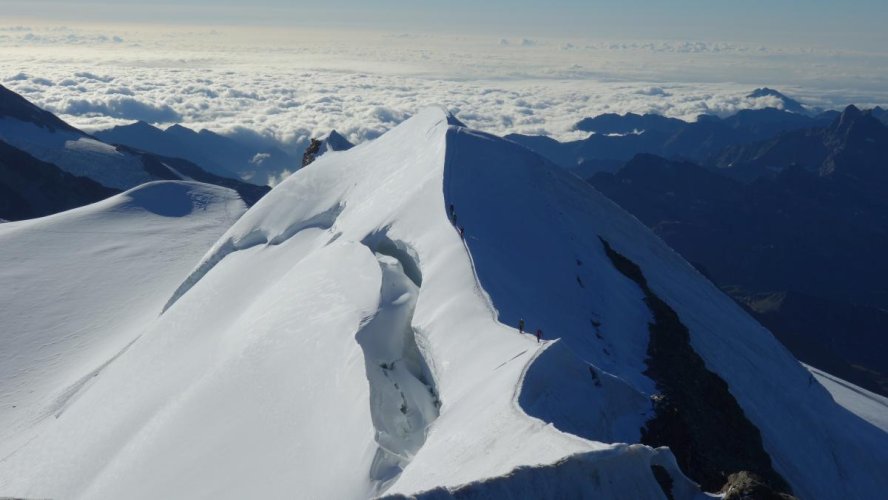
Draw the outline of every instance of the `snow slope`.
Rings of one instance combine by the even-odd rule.
[[[846,411],[765,331],[639,223],[582,182],[517,145],[466,128],[442,111],[430,108],[374,141],[322,158],[283,181],[238,220],[179,284],[170,286],[160,318],[138,320],[142,335],[100,372],[57,417],[44,419],[16,432],[14,445],[0,439],[0,492],[13,495],[88,498],[365,498],[374,495],[512,497],[665,498],[650,466],[658,465],[671,476],[673,498],[703,497],[682,474],[669,450],[639,445],[640,427],[651,417],[656,385],[644,372],[651,314],[641,287],[615,268],[598,237],[640,266],[652,290],[674,309],[689,330],[693,348],[725,381],[746,415],[758,427],[775,467],[802,498],[873,497],[888,486],[880,472],[888,454],[885,433]],[[551,340],[541,343],[513,328],[521,317]],[[463,240],[447,215],[451,202],[467,239]]]
[[[51,130],[39,125],[6,117],[0,119],[0,138],[12,145],[43,161],[55,164],[70,174],[90,178],[108,187],[119,189],[127,189],[158,178],[144,170],[141,158],[136,155],[119,151],[115,148],[75,130]]]
[[[888,398],[878,395],[810,366],[805,367],[813,374],[819,383],[828,390],[837,403],[886,432],[888,432]]]
[[[4,451],[3,456],[23,440],[30,439],[40,422],[57,418],[82,389],[93,381],[105,365],[141,334],[142,328],[158,315],[169,293],[219,235],[245,211],[245,205],[233,191],[209,185],[179,182],[153,182],[97,203],[44,218],[2,224],[0,231],[0,306],[0,438]]]

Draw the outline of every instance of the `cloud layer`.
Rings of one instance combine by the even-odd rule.
[[[888,103],[888,58],[883,54],[838,54],[806,48],[757,47],[717,42],[617,42],[515,38],[481,38],[372,34],[356,37],[336,32],[157,31],[92,30],[13,26],[0,29],[0,82],[89,131],[137,119],[159,124],[176,123],[295,145],[335,128],[356,143],[379,135],[422,107],[437,104],[453,110],[466,124],[501,134],[513,132],[547,134],[562,139],[576,137],[571,126],[581,118],[606,112],[653,112],[690,119],[701,113],[728,114],[740,109],[774,105],[772,98],[750,99],[743,97],[754,88],[767,84],[814,106],[835,107],[851,102],[863,105]]]

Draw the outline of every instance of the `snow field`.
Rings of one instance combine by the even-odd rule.
[[[278,185],[232,225],[199,261],[178,267],[156,288],[138,282],[147,272],[133,264],[125,283],[102,292],[128,298],[147,286],[151,303],[121,305],[132,313],[107,317],[139,334],[118,336],[112,348],[83,347],[89,362],[72,358],[72,381],[102,365],[57,414],[20,419],[3,405],[0,415],[16,425],[12,441],[0,440],[0,492],[13,495],[88,498],[240,498],[245,497],[360,498],[386,494],[438,498],[458,493],[487,499],[521,495],[664,498],[650,467],[658,464],[672,476],[674,498],[699,498],[702,494],[681,473],[669,451],[636,444],[657,387],[644,373],[650,314],[638,286],[615,269],[602,248],[600,236],[641,267],[653,291],[677,311],[706,367],[723,378],[747,416],[759,428],[775,466],[802,498],[873,497],[888,486],[879,471],[886,462],[886,434],[836,404],[774,338],[638,222],[585,184],[515,144],[465,128],[440,109],[429,109],[372,142],[324,156]],[[154,208],[155,216],[198,222],[186,205]],[[41,329],[63,358],[67,358],[66,333]],[[515,330],[519,318],[544,331],[545,344]],[[98,251],[76,260],[76,267],[102,269],[106,264]],[[105,299],[85,296],[77,311],[100,311]],[[192,228],[156,234],[175,243],[190,239]],[[0,238],[22,227],[22,233],[40,234],[15,223],[0,225]],[[48,301],[40,294],[22,299],[17,311]],[[465,232],[465,241],[447,215],[451,203]],[[152,253],[134,238],[136,261]],[[65,386],[60,380],[47,380],[46,394]],[[55,235],[54,245],[87,246]],[[73,309],[66,295],[58,300],[59,312]],[[23,242],[14,255],[25,255],[36,244]],[[86,207],[106,219],[107,206]],[[82,230],[96,225],[72,221],[69,226]],[[53,280],[58,274],[49,271],[35,279]],[[218,230],[233,219],[215,220]]]

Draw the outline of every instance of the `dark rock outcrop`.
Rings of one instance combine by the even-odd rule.
[[[312,138],[308,147],[305,151],[303,155],[301,167],[305,167],[312,163],[317,157],[321,149],[323,142],[318,139]]]
[[[302,167],[307,166],[313,162],[319,157],[327,152],[336,151],[345,151],[355,146],[334,129],[327,134],[319,138],[312,138],[310,143],[303,156],[302,163]]]
[[[653,321],[649,326],[650,333],[645,374],[655,382],[659,394],[654,397],[653,404],[655,414],[642,430],[642,442],[653,447],[669,446],[684,473],[696,481],[707,491],[720,491],[728,481],[731,472],[751,471],[762,477],[767,484],[780,491],[791,491],[788,484],[773,468],[770,457],[764,449],[760,432],[747,418],[726,384],[718,375],[707,369],[704,362],[691,345],[689,331],[672,308],[651,290],[639,266],[612,248],[606,240],[601,239],[606,252],[615,268],[638,285],[644,294],[644,301],[652,313]]]
[[[794,500],[796,497],[783,493],[777,492],[766,484],[761,478],[754,474],[747,471],[741,471],[730,475],[722,491],[724,494],[724,500]]]

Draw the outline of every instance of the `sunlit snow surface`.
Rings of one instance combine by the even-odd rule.
[[[153,182],[95,204],[39,219],[0,224],[0,333],[0,465],[5,466],[10,452],[32,436],[35,428],[60,418],[69,404],[99,376],[108,363],[134,341],[158,315],[170,291],[219,235],[247,209],[236,193],[227,189],[203,184],[182,182]],[[0,474],[0,486],[4,486],[10,479],[7,470]],[[2,495],[8,487],[0,487]]]
[[[0,118],[0,139],[26,152],[39,159],[56,165],[63,170],[75,175],[88,177],[106,186],[118,189],[126,189],[156,179],[145,170],[140,158],[134,154],[120,152],[114,147],[79,132],[63,130],[50,130],[39,125],[8,118]]]
[[[871,392],[812,367],[807,367],[816,378],[832,395],[835,401],[884,431],[888,433],[888,398]]]
[[[701,496],[677,469],[669,452],[638,445],[640,427],[649,417],[654,384],[643,373],[650,316],[638,287],[613,268],[597,238],[601,236],[642,268],[653,290],[675,310],[690,330],[693,348],[727,383],[749,419],[758,427],[776,468],[802,498],[869,498],[888,488],[883,471],[888,455],[887,434],[841,407],[775,339],[639,223],[583,183],[514,144],[464,128],[438,109],[423,112],[375,141],[326,155],[277,186],[224,233],[200,261],[163,269],[175,276],[154,287],[141,282],[157,253],[135,239],[132,268],[121,266],[131,282],[103,291],[123,300],[151,292],[148,303],[111,307],[85,293],[82,304],[38,292],[21,299],[0,340],[4,354],[30,320],[23,310],[106,312],[121,327],[93,333],[100,339],[114,335],[119,346],[64,345],[78,326],[37,330],[43,346],[59,343],[59,357],[82,352],[58,372],[34,349],[16,355],[16,367],[39,366],[40,396],[26,396],[3,377],[0,419],[13,431],[0,441],[0,493],[5,495],[76,498],[353,498],[490,484],[491,479],[513,480],[514,491],[557,498],[569,493],[590,497],[663,498],[649,466],[659,464],[671,472],[676,499]],[[16,283],[66,283],[105,263],[101,254],[80,255],[64,275],[48,266],[24,244],[3,246],[5,270]],[[81,247],[83,237],[38,232],[46,219],[0,226],[0,237],[16,229],[59,246]],[[154,228],[154,235],[172,244],[193,241],[194,229],[167,225]],[[97,227],[96,221],[71,219],[66,230],[81,235]],[[530,329],[543,328],[546,343],[513,328],[522,316]],[[85,208],[102,222],[114,212],[99,204]],[[447,216],[452,202],[465,242]],[[220,234],[232,219],[220,218],[215,226]],[[106,286],[102,281],[82,286],[86,292]],[[198,222],[193,210],[175,219]]]

